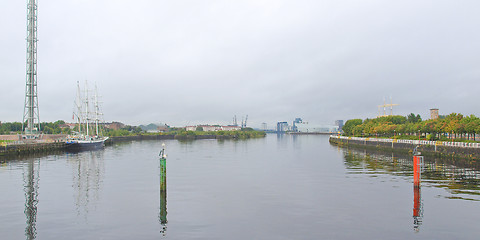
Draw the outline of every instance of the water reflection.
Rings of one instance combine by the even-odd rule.
[[[37,206],[38,202],[39,168],[39,163],[35,164],[34,159],[31,159],[26,162],[26,167],[24,164],[23,175],[24,181],[25,203],[25,208],[24,212],[26,217],[26,223],[25,234],[27,239],[35,239],[37,232],[36,228]]]
[[[423,215],[423,204],[421,196],[421,187],[414,186],[414,195],[413,214],[413,218],[414,230],[415,232],[419,232],[420,228],[420,225],[422,225]]]
[[[454,160],[429,157],[425,157],[422,175],[422,186],[427,187],[436,187],[446,189],[445,198],[476,201],[480,201],[480,168],[479,164],[471,161],[459,159]],[[384,153],[370,150],[344,149],[344,162],[349,174],[389,174],[397,176],[402,176],[413,182],[413,160],[412,156],[400,154]]]
[[[421,187],[433,187],[445,189],[445,193],[444,198],[453,199],[460,199],[470,201],[480,201],[480,167],[476,163],[466,160],[441,159],[429,157],[424,157],[424,163],[421,175],[421,186],[413,184],[413,230],[418,233],[423,222],[423,203],[421,193]],[[344,157],[344,162],[349,174],[367,174],[371,175],[388,174],[403,177],[407,180],[413,183],[413,157],[409,155],[386,153],[370,150],[348,149],[343,149]]]
[[[105,170],[103,158],[104,151],[98,150],[100,151],[93,151],[83,152],[76,154],[67,154],[68,162],[70,162],[72,167],[73,185],[75,197],[74,195],[74,199],[78,216],[83,213],[85,217],[88,215],[90,204],[98,201],[100,197],[102,178],[103,180]]]

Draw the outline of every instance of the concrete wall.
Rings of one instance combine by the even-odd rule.
[[[0,135],[0,140],[15,141],[17,141],[21,139],[21,135]]]
[[[404,152],[412,152],[418,145],[418,151],[422,151],[422,154],[450,157],[459,157],[473,159],[480,159],[480,143],[474,143],[450,142],[415,140],[378,139],[376,138],[343,137],[345,136],[330,136],[330,142],[339,145],[352,145],[360,147],[381,149],[386,150],[398,150]]]

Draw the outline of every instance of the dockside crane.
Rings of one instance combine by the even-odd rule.
[[[242,117],[242,122],[241,126],[242,128],[246,128],[247,124],[248,116],[247,114],[244,121]]]

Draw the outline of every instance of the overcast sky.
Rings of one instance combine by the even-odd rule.
[[[333,124],[335,119],[374,118],[384,98],[400,105],[394,108],[394,114],[406,115],[412,112],[427,117],[431,108],[440,108],[440,115],[455,112],[480,116],[480,0],[434,0],[353,0],[307,1],[301,0],[173,1],[149,0],[40,0],[38,7],[38,96],[41,121],[71,120],[77,81],[96,83],[102,98],[105,121],[118,121],[133,125],[163,122],[176,126],[204,123],[230,124],[234,115],[239,119],[248,114],[248,125],[259,128],[264,121],[271,127],[278,121],[292,121],[296,116],[312,123]],[[26,1],[0,0],[0,121],[22,121],[25,94],[26,30]]]

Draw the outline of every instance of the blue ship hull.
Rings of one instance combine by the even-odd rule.
[[[66,144],[66,150],[69,151],[73,151],[77,152],[78,151],[95,150],[104,148],[105,144],[105,142],[107,138],[103,139],[93,140],[75,140],[67,141]]]

